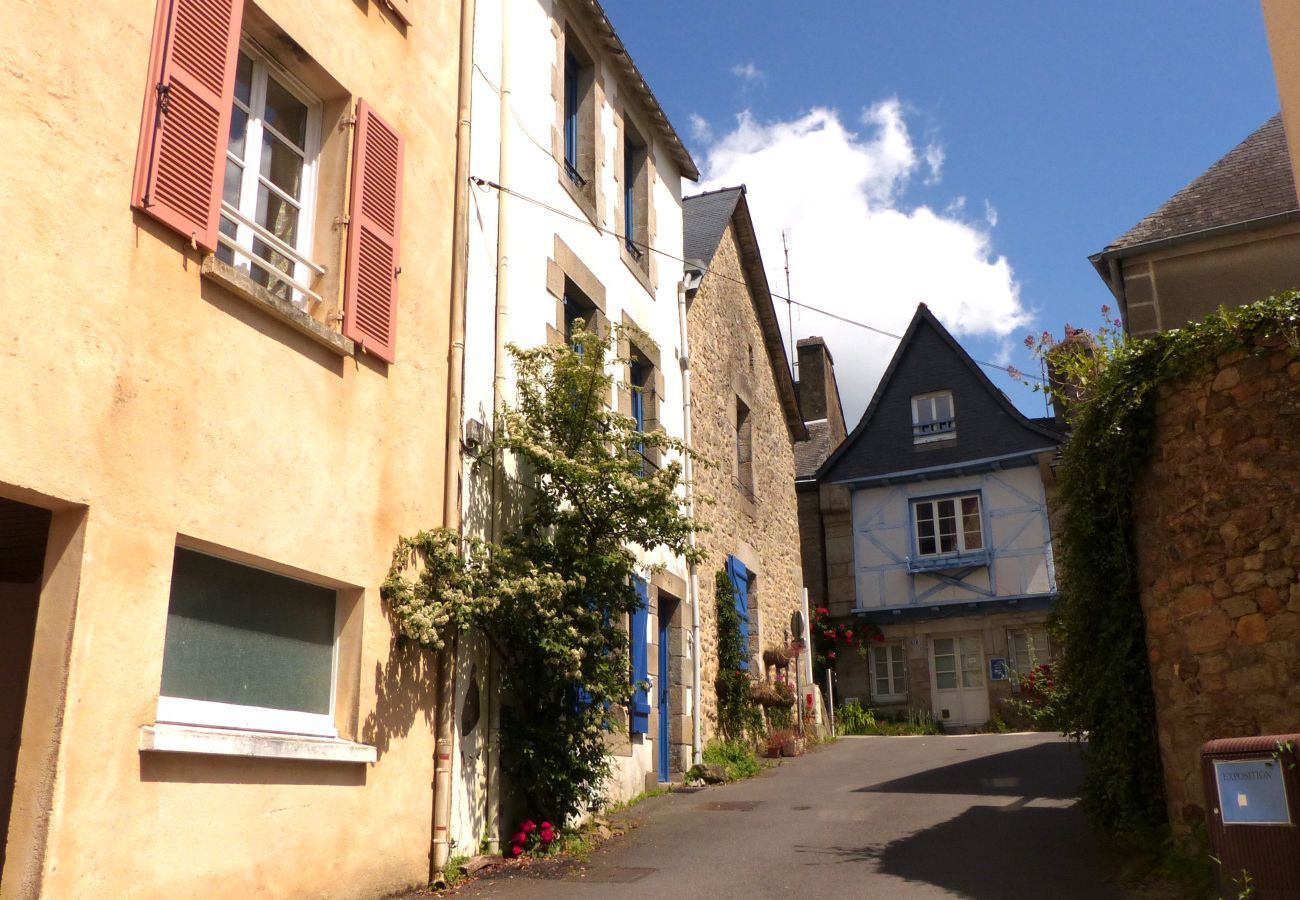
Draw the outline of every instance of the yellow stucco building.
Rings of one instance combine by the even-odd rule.
[[[399,647],[378,593],[398,536],[446,522],[447,432],[454,264],[461,4],[390,0],[110,0],[92,5],[18,0],[5,7],[0,93],[7,153],[0,180],[7,262],[0,303],[7,325],[0,351],[0,823],[3,897],[373,896],[424,881],[429,873],[437,700],[428,656]]]

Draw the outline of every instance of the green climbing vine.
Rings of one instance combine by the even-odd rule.
[[[609,771],[608,733],[623,728],[622,706],[631,696],[626,622],[639,601],[631,582],[638,569],[632,547],[697,558],[688,541],[697,524],[681,510],[681,464],[674,460],[648,472],[643,454],[648,447],[687,453],[682,443],[661,431],[637,432],[635,420],[610,409],[612,341],[578,327],[573,344],[510,350],[518,377],[516,403],[501,410],[495,434],[479,455],[480,466],[492,466],[504,457],[514,462],[505,504],[511,524],[497,543],[443,529],[401,539],[383,593],[402,635],[428,649],[443,649],[454,635],[471,631],[484,636],[501,658],[502,763],[507,779],[528,813],[559,822],[602,801]]]
[[[730,741],[741,741],[748,737],[755,740],[762,732],[762,718],[759,706],[752,700],[750,680],[742,667],[747,654],[741,639],[741,618],[736,606],[735,589],[726,571],[720,569],[715,576],[715,595],[718,643],[717,660],[718,668],[715,683],[717,698],[717,725],[724,739]]]
[[[1111,340],[1100,345],[1086,341],[1042,342],[1037,348],[1060,373],[1083,370],[1090,379],[1081,394],[1070,398],[1072,433],[1057,470],[1061,506],[1057,561],[1061,593],[1054,624],[1062,651],[1055,671],[1060,689],[1058,711],[1064,732],[1087,739],[1084,802],[1097,821],[1108,829],[1146,828],[1164,821],[1164,800],[1151,683],[1138,590],[1134,536],[1134,491],[1153,450],[1157,388],[1208,372],[1219,356],[1235,351],[1268,352],[1287,345],[1300,354],[1300,294],[1289,292],[1242,307],[1220,310],[1202,322],[1137,341]]]

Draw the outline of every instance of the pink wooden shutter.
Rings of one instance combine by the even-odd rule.
[[[400,219],[401,191],[404,146],[402,136],[383,121],[365,101],[358,100],[350,202],[347,260],[344,290],[344,335],[361,345],[362,349],[390,363],[394,361]]]
[[[210,252],[216,248],[221,193],[230,121],[243,0],[159,0],[150,59],[150,79],[145,98],[132,204]]]

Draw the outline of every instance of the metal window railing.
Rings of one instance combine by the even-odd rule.
[[[325,274],[325,268],[314,262],[255,221],[245,216],[232,206],[223,202],[221,214],[249,229],[275,252],[306,268],[318,277]],[[285,284],[291,289],[318,303],[323,302],[323,298],[308,286],[298,281],[225,234],[218,234],[219,242],[247,260],[270,277]]]
[[[955,418],[951,418],[944,420],[938,420],[930,422],[915,424],[913,426],[913,433],[914,437],[921,437],[952,432],[955,431]]]

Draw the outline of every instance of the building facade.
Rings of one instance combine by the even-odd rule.
[[[926,308],[920,305],[859,424],[817,472],[825,538],[826,604],[833,621],[855,620],[880,632],[864,654],[842,652],[836,662],[837,698],[891,712],[926,709],[946,728],[978,728],[1000,713],[999,701],[1013,691],[1013,675],[1050,660],[1051,650],[1044,623],[1056,597],[1047,505],[1050,462],[1062,438],[1053,430],[1020,414]]]
[[[280,0],[108,0],[90,14],[74,3],[19,4],[7,10],[1,97],[11,145],[0,183],[13,244],[2,304],[15,339],[0,354],[7,424],[0,432],[0,717],[4,897],[157,896],[372,896],[428,880],[436,699],[427,656],[399,647],[379,595],[398,537],[443,522],[459,28],[459,6]]]
[[[513,379],[506,344],[528,347],[567,341],[577,319],[604,334],[620,325],[618,379],[608,403],[644,425],[680,437],[684,434],[678,293],[682,275],[682,181],[697,178],[699,172],[598,3],[593,0],[548,0],[511,6],[503,21],[501,5],[479,4],[475,26],[471,172],[482,181],[473,194],[469,248],[464,425],[467,433],[491,427],[497,405],[513,400]],[[625,800],[689,764],[691,703],[690,624],[686,561],[658,553],[641,561],[659,567],[643,585],[647,612],[631,630],[633,659],[646,659],[651,701],[648,715],[629,718],[627,732],[610,735],[616,768],[608,797]],[[487,741],[462,739],[454,780],[464,792],[453,818],[453,833],[476,845],[486,814],[491,841],[498,798],[488,796],[494,769]],[[485,473],[466,470],[465,525],[484,534],[499,533]],[[460,663],[487,672],[487,660]],[[669,691],[661,675],[668,668],[675,674]],[[473,691],[486,702],[492,691]]]
[[[794,479],[794,444],[806,436],[744,190],[741,186],[689,197],[684,201],[686,258],[702,275],[689,294],[688,328],[691,395],[692,446],[713,464],[694,468],[694,491],[707,501],[696,505],[697,516],[707,527],[698,540],[708,557],[697,573],[701,623],[702,727],[707,737],[715,734],[717,655],[717,614],[713,597],[716,572],[727,571],[748,640],[748,666],[753,677],[777,677],[764,663],[764,651],[787,653],[796,634],[791,633],[791,615],[802,608],[802,575]],[[807,686],[811,673],[804,653],[800,667],[799,686]]]

